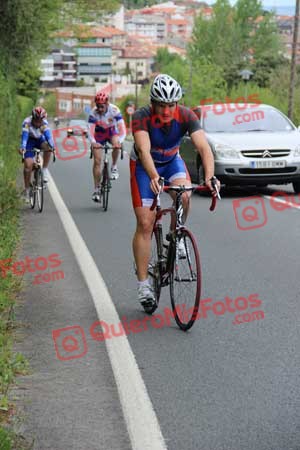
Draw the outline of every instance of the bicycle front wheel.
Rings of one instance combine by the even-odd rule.
[[[32,209],[34,209],[36,201],[36,178],[34,175],[34,179],[31,184],[30,191],[30,205]]]
[[[176,322],[181,329],[186,331],[192,327],[197,317],[199,307],[201,291],[201,271],[200,258],[196,242],[192,233],[188,230],[184,228],[179,230],[176,236],[176,241],[171,244],[176,246],[175,256],[170,279],[170,294],[173,311]]]
[[[103,169],[101,191],[103,206],[104,211],[107,211],[108,206],[108,202],[110,187],[110,182],[108,166],[106,163]]]
[[[43,210],[44,198],[44,186],[43,173],[41,168],[38,168],[35,173],[36,180],[36,187],[37,203],[39,211],[40,212],[44,211]]]

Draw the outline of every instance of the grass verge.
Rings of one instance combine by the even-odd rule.
[[[12,428],[11,418],[14,412],[14,406],[9,398],[9,388],[15,381],[15,377],[19,374],[25,374],[28,370],[28,363],[22,355],[13,351],[14,333],[14,308],[16,296],[21,290],[21,282],[9,272],[5,273],[3,266],[5,259],[16,260],[18,245],[20,241],[20,197],[16,183],[17,176],[20,171],[20,157],[17,152],[19,145],[19,138],[22,120],[29,113],[32,106],[30,99],[23,98],[17,99],[13,84],[0,73],[0,89],[1,93],[0,100],[0,450],[23,450],[26,446],[20,443],[20,437],[15,435]]]

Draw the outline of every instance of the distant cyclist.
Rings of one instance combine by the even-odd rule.
[[[193,144],[200,156],[205,173],[205,182],[215,196],[216,194],[211,183],[214,176],[214,160],[213,155],[197,116],[190,109],[177,104],[182,96],[182,89],[176,80],[166,74],[160,74],[154,79],[150,91],[150,105],[138,109],[133,116],[132,124],[134,139],[134,148],[131,154],[130,167],[132,200],[137,222],[135,234],[133,240],[133,250],[137,269],[138,287],[138,297],[142,306],[152,306],[156,300],[148,278],[148,265],[151,253],[151,235],[156,211],[150,211],[150,207],[156,194],[160,191],[159,179],[163,176],[167,185],[190,185],[191,181],[184,162],[179,153],[179,149],[182,138],[187,132],[190,136]],[[184,194],[182,198],[184,211],[184,220],[186,220],[189,209],[189,194]],[[179,251],[186,257],[184,244],[179,241]],[[221,184],[216,180],[219,188]]]
[[[25,157],[24,166],[24,179],[25,189],[24,194],[26,203],[29,203],[30,199],[30,188],[31,174],[33,166],[35,153],[32,150],[36,148],[46,151],[43,157],[43,167],[44,183],[48,182],[49,173],[48,172],[48,166],[50,158],[50,153],[48,151],[54,149],[54,143],[52,133],[47,120],[47,111],[39,105],[32,110],[32,115],[24,119],[22,126],[22,130],[21,143],[19,152],[22,156],[24,150],[25,152],[24,159]]]
[[[118,107],[110,103],[109,102],[109,96],[102,92],[98,92],[95,97],[95,106],[90,113],[88,121],[89,125],[89,136],[94,159],[93,170],[94,183],[95,189],[92,198],[95,202],[100,202],[100,196],[101,160],[102,152],[101,148],[108,140],[114,148],[112,155],[111,179],[115,180],[119,178],[119,175],[117,167],[117,161],[119,156],[121,145],[126,136],[126,127],[121,113]]]
[[[59,125],[59,120],[56,116],[54,119],[54,122],[56,129]]]

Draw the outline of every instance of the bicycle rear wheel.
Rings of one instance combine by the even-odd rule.
[[[150,308],[146,308],[145,310],[148,314],[152,314],[156,310],[158,306],[161,292],[161,274],[159,258],[159,253],[160,239],[162,239],[162,230],[156,227],[155,228],[152,234],[151,243],[151,254],[150,259],[148,265],[148,278],[153,290],[155,295],[156,305]]]
[[[111,187],[110,183],[109,172],[108,164],[105,163],[104,167],[103,168],[102,178],[101,189],[102,202],[104,211],[107,211],[108,206],[108,202],[110,187]]]
[[[43,173],[41,168],[39,168],[35,171],[36,183],[36,187],[37,203],[39,211],[40,212],[44,211],[43,210],[44,198],[44,186]]]
[[[201,271],[200,258],[196,242],[194,236],[189,230],[182,228],[176,235],[176,244],[173,241],[172,245],[176,245],[176,252],[170,279],[170,294],[173,311],[176,322],[181,329],[186,331],[192,327],[197,317],[199,307],[201,291]],[[178,247],[181,240],[181,251]]]

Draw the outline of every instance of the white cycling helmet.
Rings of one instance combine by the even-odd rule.
[[[176,102],[180,100],[182,96],[182,91],[181,87],[178,82],[167,74],[158,74],[152,84],[150,92],[150,99],[157,102],[170,103]]]

